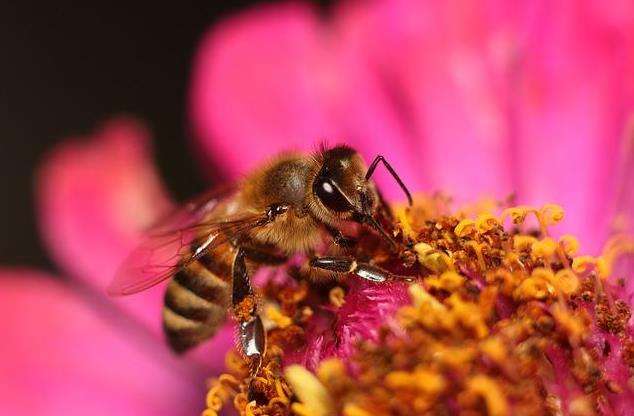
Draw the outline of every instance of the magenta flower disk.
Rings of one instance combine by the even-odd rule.
[[[351,279],[329,291],[327,304],[313,310],[301,332],[302,345],[284,355],[285,377],[275,395],[296,414],[363,416],[383,412],[432,412],[440,402],[446,414],[466,409],[495,415],[520,414],[525,407],[516,390],[523,380],[501,387],[498,377],[510,377],[521,354],[503,358],[498,336],[516,337],[520,327],[494,325],[518,313],[541,324],[531,328],[545,335],[538,349],[550,363],[548,374],[535,370],[529,374],[544,380],[539,389],[525,391],[527,399],[539,398],[553,414],[628,414],[634,406],[634,327],[628,311],[634,303],[634,245],[629,237],[634,230],[634,46],[634,3],[627,1],[454,1],[378,1],[338,3],[327,18],[304,3],[282,3],[254,8],[219,23],[202,38],[193,66],[189,102],[196,152],[204,170],[217,169],[233,180],[275,153],[287,149],[312,151],[320,141],[350,144],[368,160],[378,153],[386,156],[413,192],[434,196],[418,196],[414,211],[397,210],[400,236],[416,243],[414,262],[428,275],[416,284],[392,283],[382,286]],[[133,119],[116,117],[84,137],[71,138],[43,160],[36,187],[41,233],[65,280],[27,269],[0,270],[1,304],[7,333],[1,361],[0,414],[139,415],[212,414],[223,399],[221,372],[241,366],[233,353],[233,322],[229,322],[211,341],[181,358],[171,355],[160,329],[163,285],[126,298],[107,298],[105,289],[123,258],[138,244],[144,230],[173,207],[153,164],[149,131]],[[443,367],[408,366],[421,345],[442,355],[453,342],[456,352],[442,363],[471,362],[469,376]],[[499,290],[488,307],[495,319],[480,327],[464,297],[469,290],[482,294],[495,283]],[[502,260],[526,254],[527,279],[485,273],[494,250]],[[272,346],[293,329],[286,313],[304,306],[305,296],[263,312],[272,325],[289,330],[272,332]],[[398,187],[382,172],[375,180],[391,202],[401,198]],[[385,390],[415,407],[381,407]],[[546,221],[549,234],[531,235],[530,228]],[[383,362],[385,373],[372,374],[366,362]],[[594,390],[578,380],[592,373]],[[360,385],[375,393],[376,402],[366,399]],[[493,207],[474,204],[485,199],[503,202]],[[288,277],[283,277],[261,287],[264,292]],[[546,310],[554,322],[539,321]],[[464,358],[476,350],[484,359]],[[472,345],[475,350],[458,351],[459,345]],[[420,363],[435,362],[421,352]],[[306,288],[294,285],[288,296]],[[387,355],[403,361],[379,361]],[[292,390],[299,399],[288,403]]]

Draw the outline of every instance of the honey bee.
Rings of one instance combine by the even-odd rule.
[[[176,352],[183,352],[213,336],[224,321],[227,311],[231,310],[237,322],[239,345],[244,355],[250,362],[252,375],[257,374],[266,350],[266,337],[250,278],[260,265],[283,265],[291,255],[300,253],[308,256],[308,267],[323,273],[350,274],[376,282],[382,282],[394,276],[384,269],[346,255],[316,256],[317,247],[331,240],[338,247],[349,247],[355,244],[355,238],[343,234],[344,224],[360,224],[371,229],[393,249],[397,243],[376,218],[390,211],[370,177],[381,162],[400,186],[411,204],[411,195],[390,164],[381,156],[377,156],[368,168],[359,154],[350,147],[341,145],[309,154],[289,153],[281,155],[251,173],[224,197],[205,195],[177,210],[162,224],[148,233],[144,241],[123,262],[108,290],[111,295],[128,295],[141,291],[171,277],[164,298],[162,314],[163,326],[168,342]]]

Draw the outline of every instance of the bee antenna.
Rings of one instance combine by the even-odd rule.
[[[365,176],[365,180],[367,181],[371,178],[379,163],[382,162],[385,167],[395,180],[398,184],[405,194],[407,198],[409,206],[412,206],[413,200],[411,194],[405,185],[396,172],[385,158],[381,155],[377,155],[373,161],[370,165],[367,172]]]

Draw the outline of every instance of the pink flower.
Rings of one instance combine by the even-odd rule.
[[[589,0],[578,2],[533,2],[518,4],[500,1],[349,2],[338,5],[326,20],[306,4],[281,4],[256,8],[220,23],[203,38],[194,64],[190,106],[198,153],[205,169],[220,169],[232,179],[275,152],[292,147],[311,150],[317,140],[346,141],[368,158],[378,153],[386,155],[412,190],[442,190],[465,202],[486,194],[502,198],[515,191],[519,203],[541,204],[553,201],[565,207],[568,217],[559,231],[577,234],[585,252],[598,252],[617,217],[619,228],[633,230],[634,202],[627,186],[634,181],[634,144],[626,128],[634,103],[634,6],[625,0],[615,4]],[[2,306],[8,331],[0,365],[5,385],[0,391],[2,413],[87,414],[189,414],[203,407],[204,378],[218,372],[231,341],[230,326],[204,347],[184,359],[171,357],[160,336],[161,287],[124,299],[109,299],[102,294],[122,257],[137,243],[142,229],[172,206],[152,165],[148,133],[133,120],[112,120],[89,137],[74,139],[53,152],[43,165],[37,186],[42,234],[67,280],[59,281],[29,270],[2,271]],[[377,178],[390,197],[399,195],[386,177]],[[634,286],[629,280],[623,295],[631,304]]]

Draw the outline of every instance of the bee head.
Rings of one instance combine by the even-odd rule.
[[[320,163],[320,168],[312,184],[312,192],[322,206],[334,216],[340,219],[349,220],[355,215],[371,213],[375,210],[378,201],[375,185],[365,179],[367,168],[363,160],[355,150],[346,146],[338,146],[321,152],[319,159]]]
[[[379,204],[379,197],[375,184],[367,178],[368,168],[359,154],[353,149],[347,146],[337,146],[320,152],[318,159],[319,168],[312,185],[312,192],[318,202],[316,209],[320,218],[329,223],[333,224],[339,221],[352,221],[367,224],[374,228],[394,246],[394,242],[374,218]]]

